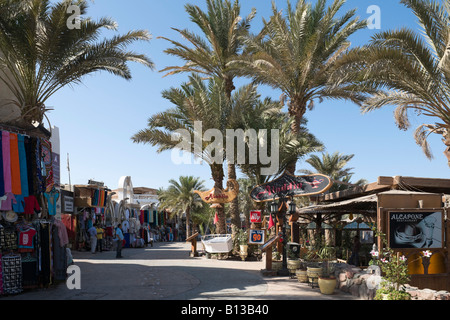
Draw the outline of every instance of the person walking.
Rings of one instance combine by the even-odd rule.
[[[93,225],[92,227],[88,229],[88,233],[90,237],[90,239],[91,253],[94,254],[96,250],[97,242],[97,230],[95,226]]]
[[[116,234],[115,239],[117,245],[116,250],[116,258],[122,258],[121,252],[124,238],[122,230],[122,225],[120,224],[119,223],[114,234]]]
[[[103,246],[103,240],[104,230],[101,226],[97,225],[96,232],[97,230],[97,250],[100,252],[102,252]]]
[[[357,266],[359,266],[359,252],[361,245],[358,234],[354,238],[353,248],[352,249],[352,253],[348,263]]]

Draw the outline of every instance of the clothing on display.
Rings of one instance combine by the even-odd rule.
[[[56,214],[56,212],[57,201],[59,197],[59,192],[55,191],[56,190],[51,190],[51,192],[45,192],[44,195],[47,201],[48,213],[51,217],[52,216]]]
[[[21,256],[16,254],[10,254],[2,256],[2,262],[3,284],[3,290],[4,294],[16,294],[22,292],[22,267]]]
[[[49,140],[20,133],[0,129],[0,294],[18,294],[25,288],[45,287],[52,284],[54,279],[59,280],[64,280],[66,276],[67,262],[67,248],[68,240],[67,231],[64,224],[55,218],[59,191],[55,185],[53,176],[52,147]]]

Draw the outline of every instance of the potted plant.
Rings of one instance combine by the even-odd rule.
[[[312,284],[317,284],[318,278],[322,273],[322,268],[320,265],[320,261],[318,255],[317,250],[312,247],[309,247],[307,252],[304,256],[305,266],[306,264],[307,275],[308,281]]]
[[[239,254],[244,261],[247,256],[248,256],[248,232],[242,229],[237,233],[237,238],[239,245],[240,250]]]
[[[333,294],[336,287],[337,280],[333,273],[330,263],[331,259],[333,259],[335,254],[335,248],[331,247],[325,245],[324,247],[320,249],[318,254],[322,262],[322,274],[318,278],[318,282],[319,288],[322,294]]]
[[[296,271],[296,276],[299,282],[303,283],[307,283],[308,281],[308,277],[307,268],[305,264],[303,263],[301,263],[299,268]]]
[[[381,286],[377,291],[375,298],[377,300],[410,300],[410,295],[404,289],[404,285],[408,283],[410,279],[406,257],[402,255],[398,252],[394,252],[387,244],[386,235],[374,228],[373,229],[375,234],[380,237],[385,246],[384,250],[382,252],[374,251],[371,252],[373,258],[372,263],[380,266],[384,280]]]
[[[290,273],[295,273],[295,270],[299,268],[301,262],[294,251],[290,248],[288,251],[287,268],[292,272]]]
[[[272,270],[277,271],[282,269],[281,253],[277,251],[274,251],[272,257]]]

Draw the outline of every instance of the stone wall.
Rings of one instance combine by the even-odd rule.
[[[337,283],[337,289],[347,293],[349,293],[363,300],[373,300],[376,293],[376,289],[372,289],[374,286],[374,273],[372,273],[372,269],[362,270],[357,267],[343,263],[335,264],[335,275],[338,280]],[[412,300],[450,300],[450,292],[446,291],[437,291],[429,289],[420,289],[407,285],[404,287],[410,295]]]

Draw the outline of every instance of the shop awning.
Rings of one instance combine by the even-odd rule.
[[[326,204],[318,205],[314,205],[298,209],[298,213],[322,213],[333,212],[352,213],[356,213],[362,211],[367,212],[376,212],[377,204],[377,194],[372,194],[374,195],[370,195],[348,200]]]

